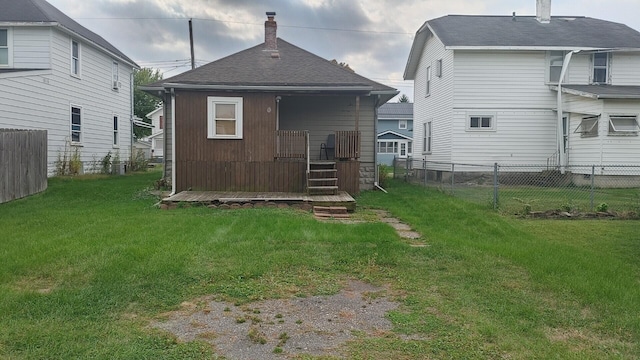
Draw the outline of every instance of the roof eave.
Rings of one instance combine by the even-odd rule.
[[[364,85],[352,86],[333,86],[335,85],[319,86],[291,85],[234,85],[212,84],[195,84],[173,83],[163,83],[161,87],[145,87],[149,90],[156,91],[160,89],[181,89],[204,90],[242,91],[280,92],[351,92],[374,93],[373,87]],[[144,86],[140,88],[146,90]]]
[[[418,30],[415,35],[405,69],[403,76],[404,80],[414,80],[417,69],[424,45],[425,45],[429,35],[432,31],[427,22],[425,22]]]

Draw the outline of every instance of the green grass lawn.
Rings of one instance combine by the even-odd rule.
[[[181,343],[147,325],[162,313],[179,307],[180,303],[208,294],[240,304],[260,299],[337,293],[341,280],[354,278],[378,284],[390,284],[401,307],[388,315],[394,325],[394,333],[373,339],[361,336],[348,345],[352,359],[433,359],[488,358],[626,359],[640,357],[640,234],[637,221],[580,220],[576,221],[524,220],[502,217],[484,206],[461,201],[433,190],[391,181],[388,194],[367,191],[357,198],[361,214],[372,208],[384,208],[422,234],[427,247],[413,247],[401,240],[390,226],[378,222],[351,224],[317,222],[309,213],[291,210],[267,209],[214,210],[201,207],[162,211],[153,206],[158,200],[145,191],[159,176],[158,171],[128,176],[51,179],[47,192],[0,206],[0,358],[205,359],[216,355],[204,342]]]

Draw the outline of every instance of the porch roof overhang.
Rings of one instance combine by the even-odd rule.
[[[592,85],[562,85],[561,92],[569,94],[589,98],[598,100],[603,99],[640,99],[640,86],[603,85],[594,84]],[[558,91],[558,86],[554,85],[555,86],[550,86],[551,90]]]
[[[196,84],[174,83],[164,83],[160,86],[140,86],[140,89],[153,95],[161,97],[164,92],[170,89],[175,89],[205,91],[210,90],[217,91],[240,92],[262,92],[286,94],[334,94],[338,95],[349,94],[366,96],[379,95],[385,102],[397,95],[400,92],[396,90],[374,90],[372,86],[362,85],[321,85],[317,86],[311,85],[240,85],[218,84]]]

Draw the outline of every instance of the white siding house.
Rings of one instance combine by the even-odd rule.
[[[145,116],[151,120],[152,128],[151,135],[146,138],[150,143],[151,147],[150,151],[151,157],[160,158],[164,157],[164,116],[163,107],[161,106],[152,111]]]
[[[640,33],[622,24],[584,17],[552,17],[539,14],[535,16],[467,16],[451,15],[427,21],[416,34],[404,74],[405,80],[414,80],[415,101],[414,110],[415,146],[414,157],[436,162],[488,165],[495,164],[544,164],[549,161],[558,166],[585,164],[605,165],[620,164],[640,165],[640,142],[638,120],[640,113]],[[594,125],[593,133],[588,133],[584,121]],[[558,82],[562,71],[565,76]],[[558,108],[564,116],[558,116]]]
[[[77,150],[87,172],[91,162],[98,161],[110,152],[114,155],[118,153],[122,160],[129,159],[131,147],[132,96],[132,74],[137,65],[105,40],[80,25],[43,0],[0,0],[0,88],[0,128],[31,129],[43,129],[48,131],[48,155],[49,173],[53,174],[58,156]]]

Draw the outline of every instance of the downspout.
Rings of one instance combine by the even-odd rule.
[[[172,168],[171,181],[172,191],[170,196],[175,195],[176,191],[176,154],[175,131],[176,133],[175,124],[175,89],[171,87],[171,122],[172,124],[171,128],[172,148]]]
[[[377,156],[377,133],[378,111],[380,99],[380,95],[377,95],[374,106],[374,148],[373,146],[374,152],[374,187],[384,192],[385,193],[389,193],[385,189],[380,186],[378,181],[379,179],[379,168],[377,162],[378,157]]]
[[[580,52],[580,50],[573,50],[566,54],[563,63],[560,76],[558,81],[557,90],[557,148],[559,156],[559,162],[561,174],[565,174],[565,168],[568,164],[564,145],[564,133],[563,120],[562,97],[562,83],[566,72],[573,54]],[[567,118],[567,123],[569,120]]]
[[[130,162],[134,155],[134,99],[134,69],[132,69],[132,73],[130,75]]]

